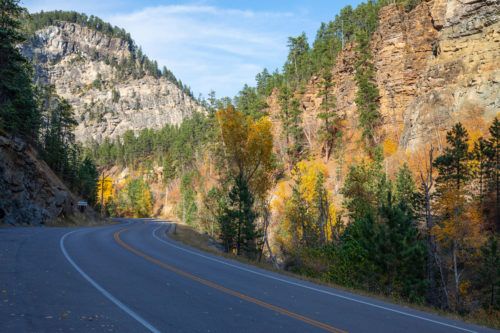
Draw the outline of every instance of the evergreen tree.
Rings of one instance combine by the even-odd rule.
[[[406,163],[398,170],[398,172],[396,176],[394,192],[396,206],[397,205],[402,208],[402,210],[408,213],[414,217],[418,210],[420,201],[419,194],[416,187],[411,171]]]
[[[122,208],[124,210],[129,212],[131,216],[138,217],[150,217],[152,213],[152,195],[148,184],[141,178],[136,178],[128,182],[125,188],[124,194],[128,197],[121,202],[122,206],[127,206]]]
[[[221,237],[224,243],[227,252],[231,251],[235,249],[237,255],[244,253],[251,256],[256,253],[256,245],[255,241],[257,234],[255,223],[256,215],[253,208],[254,199],[252,194],[244,177],[240,174],[234,181],[228,195],[228,201],[223,213],[219,218]]]
[[[498,246],[498,237],[492,234],[489,238],[487,243],[481,248],[482,256],[482,261],[479,272],[480,278],[480,285],[483,289],[484,295],[484,304],[487,309],[492,310],[500,310],[500,252]]]
[[[434,162],[439,174],[436,179],[437,187],[437,197],[436,204],[441,219],[433,228],[432,232],[436,237],[439,245],[438,254],[443,263],[444,268],[451,273],[451,282],[446,281],[443,286],[449,305],[456,310],[464,311],[464,292],[460,287],[466,276],[467,269],[471,269],[471,257],[477,253],[482,242],[482,236],[480,232],[480,223],[478,210],[473,203],[467,187],[471,178],[469,144],[468,146],[469,136],[462,124],[457,123],[446,135],[448,145],[443,152]],[[441,277],[446,280],[448,273],[442,272]],[[448,291],[448,284],[452,285]]]
[[[377,142],[375,135],[375,131],[380,122],[381,118],[379,110],[379,92],[375,80],[375,69],[371,61],[371,54],[369,48],[369,39],[370,35],[365,31],[361,31],[357,33],[357,55],[358,59],[355,65],[356,70],[355,75],[355,80],[358,88],[355,100],[359,117],[359,125],[362,130],[362,134],[369,152]]]
[[[255,79],[256,83],[256,88],[259,95],[267,97],[271,94],[272,90],[275,86],[272,81],[273,77],[268,71],[265,67],[262,72],[257,74]]]
[[[323,143],[323,147],[322,149],[327,162],[328,161],[336,140],[341,136],[340,125],[340,120],[335,113],[336,101],[335,96],[330,92],[334,85],[333,80],[333,76],[330,69],[327,69],[323,74],[323,80],[320,92],[318,93],[318,97],[322,97],[322,101],[320,107],[321,112],[318,114],[318,118],[323,121],[319,133],[319,138]]]
[[[490,186],[491,190],[494,194],[495,201],[494,202],[494,223],[496,232],[500,232],[500,121],[496,117],[489,129],[490,135],[489,144],[491,148],[490,161],[491,166],[492,165],[492,169],[490,180]]]
[[[164,157],[163,162],[163,181],[166,185],[167,184],[173,180],[175,179],[176,173],[175,165],[175,161],[172,159],[171,154],[168,154]]]
[[[87,156],[82,161],[79,166],[78,171],[78,178],[76,188],[78,193],[89,202],[90,205],[95,205],[97,197],[97,190],[98,172],[96,167],[94,163],[91,158]]]
[[[295,98],[293,96],[292,90],[285,85],[280,88],[279,100],[281,109],[280,116],[283,126],[283,135],[285,139],[287,149],[287,153],[291,167],[300,160],[302,156],[306,151],[304,133],[301,126],[302,120],[301,116],[302,112],[299,101]]]
[[[333,22],[327,23],[322,23],[317,32],[313,45],[311,57],[312,57],[313,69],[315,73],[319,73],[331,70],[334,65],[338,52],[341,50],[342,46],[341,40],[339,39],[336,31]]]
[[[0,129],[8,133],[15,135],[20,135],[33,141],[37,140],[38,131],[40,123],[40,116],[35,101],[32,83],[32,70],[29,63],[20,53],[18,45],[25,40],[21,32],[21,27],[20,18],[26,13],[24,9],[20,7],[18,0],[0,0]]]
[[[420,240],[418,230],[412,218],[411,213],[406,212],[398,207],[392,205],[389,198],[389,205],[381,208],[380,215],[383,222],[377,225],[380,229],[376,238],[378,242],[378,248],[375,253],[375,259],[376,265],[379,269],[380,279],[385,289],[385,293],[390,294],[395,292],[413,301],[421,301],[426,286],[424,281],[425,273],[425,269],[426,249],[424,243]]]
[[[448,145],[444,150],[443,154],[435,160],[434,164],[438,170],[439,174],[438,178],[436,179],[438,186],[452,186],[457,192],[463,189],[466,183],[470,178],[470,170],[469,161],[471,157],[468,148],[468,143],[469,137],[467,132],[461,123],[457,123],[447,134],[446,138]]]
[[[68,102],[57,95],[53,86],[43,88],[41,96],[44,101],[42,105],[42,119],[41,144],[42,148],[41,155],[54,172],[57,174],[71,186],[75,184],[78,171],[80,149],[75,142],[75,137],[73,131],[77,124],[71,107]]]
[[[309,247],[316,245],[318,243],[318,239],[314,229],[315,225],[314,217],[312,214],[309,204],[304,197],[304,192],[301,188],[302,182],[302,175],[298,172],[292,189],[292,193],[287,206],[287,217],[289,221],[292,241],[294,248]]]
[[[244,113],[244,114],[253,118],[254,119],[258,119],[265,115],[263,111],[267,106],[263,96],[259,95],[256,88],[250,87],[245,84],[243,88],[234,99],[236,107],[239,111]]]
[[[181,182],[181,186],[180,190],[181,192],[180,215],[183,223],[193,226],[196,216],[197,211],[196,198],[196,193],[194,188],[193,181],[194,173],[187,173],[182,176]]]
[[[388,193],[391,189],[391,185],[382,169],[381,163],[376,161],[371,163],[364,163],[357,165],[353,165],[350,169],[345,181],[342,193],[345,199],[344,204],[348,210],[352,219],[357,220],[375,213],[385,204],[387,204]]]
[[[391,204],[390,193],[385,205],[378,210],[368,212],[363,216],[357,217],[346,229],[342,236],[340,245],[335,255],[330,275],[333,280],[340,283],[356,287],[362,287],[381,292],[388,295],[395,294],[414,301],[421,301],[425,290],[425,244],[419,239],[418,230],[410,216],[398,207]]]
[[[487,192],[488,186],[488,180],[490,179],[492,172],[492,163],[491,163],[493,152],[490,142],[482,138],[479,138],[478,141],[474,142],[473,157],[477,165],[477,169],[476,176],[478,183],[479,188],[478,193],[480,203],[482,203]]]
[[[285,69],[285,75],[287,76],[294,87],[297,87],[307,79],[309,78],[311,70],[309,47],[306,34],[302,32],[302,34],[296,37],[288,37],[288,44],[289,52],[287,61],[284,67]]]

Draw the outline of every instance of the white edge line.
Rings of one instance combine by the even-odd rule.
[[[232,267],[244,271],[248,272],[292,285],[315,291],[321,293],[326,294],[347,300],[396,313],[406,316],[415,318],[441,325],[460,330],[473,333],[477,333],[478,332],[443,322],[427,318],[402,311],[371,303],[346,296],[320,289],[284,279],[242,267],[220,260],[190,250],[176,245],[163,239],[158,237],[156,233],[162,226],[161,224],[159,227],[153,230],[153,237],[166,244],[188,253],[196,255],[200,257]]]
[[[64,244],[66,237],[80,230],[74,230],[63,235],[60,240],[60,248],[65,257],[68,261],[82,277],[86,279],[89,283],[103,295],[112,302],[118,307],[125,312],[130,316],[141,324],[150,331],[154,333],[160,333],[160,331],[123,303],[102,287],[83,271],[73,260],[68,254]]]

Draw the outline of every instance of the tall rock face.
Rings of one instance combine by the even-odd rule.
[[[76,213],[77,208],[76,204],[77,200],[68,189],[44,162],[37,158],[35,150],[20,139],[13,139],[0,134],[0,224],[23,225],[23,224],[38,225],[49,222],[59,217],[68,216]]]
[[[378,130],[377,141],[384,146],[385,156],[394,159],[401,159],[431,143],[438,147],[445,144],[445,133],[455,122],[460,121],[468,128],[472,136],[486,133],[487,127],[500,110],[500,2],[496,0],[425,0],[409,12],[395,5],[388,5],[380,10],[378,27],[372,38],[370,50],[376,70],[376,82],[380,95],[380,112],[382,116],[382,123]],[[354,79],[355,71],[356,53],[354,45],[347,45],[339,55],[332,71],[335,81],[336,111],[343,121],[342,153],[339,159],[355,159],[363,155],[357,109],[355,102],[357,87]],[[316,135],[319,124],[317,117],[322,99],[318,96],[321,78],[313,77],[303,93],[299,96],[303,110],[303,126],[312,150],[319,153],[320,149]],[[277,123],[279,106],[275,94],[268,99],[271,115]]]
[[[470,0],[437,0],[433,2],[424,3],[408,15],[408,19],[402,21],[401,29],[404,33],[394,35],[396,45],[400,44],[402,48],[400,59],[393,59],[388,63],[377,51],[376,64],[379,71],[377,81],[381,89],[381,108],[385,120],[392,116],[390,110],[394,104],[394,121],[402,125],[402,129],[395,132],[400,146],[412,150],[424,143],[434,141],[440,143],[443,139],[442,132],[448,129],[454,122],[461,121],[474,132],[482,121],[489,122],[495,117],[500,108],[500,2],[493,0],[474,1]],[[403,86],[405,99],[393,101],[394,91],[390,74],[401,73],[402,69],[404,74]],[[391,27],[381,26],[379,49],[387,51],[389,43],[383,38],[384,30],[390,31]],[[398,11],[390,8],[382,12],[382,22],[385,15],[390,20],[398,16]]]
[[[121,135],[128,130],[138,131],[145,128],[160,128],[167,124],[179,124],[185,118],[191,116],[193,112],[204,112],[199,104],[170,81],[163,77],[157,78],[150,75],[133,76],[118,65],[131,58],[131,45],[125,40],[107,35],[89,28],[74,23],[58,22],[52,25],[37,31],[32,39],[22,46],[22,53],[34,61],[36,73],[36,77],[41,83],[54,85],[57,94],[67,99],[72,106],[79,124],[75,131],[76,139],[81,142],[94,140],[99,142],[107,137],[114,138]]]

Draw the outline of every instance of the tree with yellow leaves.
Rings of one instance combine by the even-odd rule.
[[[265,195],[272,185],[271,180],[273,169],[273,155],[272,150],[273,146],[272,125],[269,118],[265,117],[255,120],[238,111],[233,106],[230,106],[217,112],[217,118],[220,129],[220,141],[222,148],[222,162],[229,177],[235,179],[240,176],[248,183],[253,195],[261,198]]]
[[[286,198],[284,228],[287,234],[286,241],[294,247],[307,246],[305,247],[324,245],[332,239],[335,221],[335,209],[333,205],[329,194],[325,187],[325,180],[328,175],[326,166],[322,162],[314,161],[299,161],[293,170],[292,174],[293,182],[291,197]]]
[[[224,170],[223,183],[227,188],[228,195],[226,205],[222,210],[218,218],[221,233],[220,237],[223,241],[227,252],[235,251],[237,255],[244,253],[250,256],[254,256],[258,248],[255,240],[260,236],[256,229],[255,222],[257,216],[254,205],[255,200],[263,202],[269,189],[272,185],[273,157],[272,151],[273,143],[270,120],[266,117],[255,120],[236,110],[232,106],[228,107],[217,112],[216,116],[220,129],[220,146],[219,163]]]
[[[104,210],[107,206],[113,199],[115,195],[115,190],[113,184],[113,180],[111,177],[103,175],[98,179],[97,188],[97,200],[101,207],[101,212],[104,212]]]

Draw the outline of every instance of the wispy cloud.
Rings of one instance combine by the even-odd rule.
[[[132,13],[113,15],[106,18],[112,23],[126,28],[149,56],[171,69],[179,77],[193,88],[194,92],[206,94],[213,88],[219,96],[233,96],[246,83],[252,84],[255,76],[264,66],[276,67],[281,65],[286,55],[286,39],[290,33],[290,23],[299,26],[303,19],[290,12],[261,12],[249,10],[229,9],[205,5],[190,4],[192,5],[174,5],[150,7]]]
[[[115,25],[126,29],[151,59],[157,60],[160,66],[166,66],[185,83],[191,86],[195,94],[201,93],[205,95],[212,89],[216,91],[218,96],[234,96],[245,83],[253,84],[255,75],[265,67],[271,70],[281,66],[286,56],[286,41],[288,36],[300,34],[303,30],[310,31],[312,25],[315,29],[319,22],[309,21],[308,16],[299,10],[278,9],[266,10],[247,9],[243,4],[239,3],[232,8],[228,8],[212,4],[210,0],[194,3],[147,6],[140,2],[130,2],[123,0],[90,0],[82,1],[60,0],[26,0],[25,4],[31,12],[57,9],[78,11],[99,16]],[[161,2],[149,0],[145,3]]]

